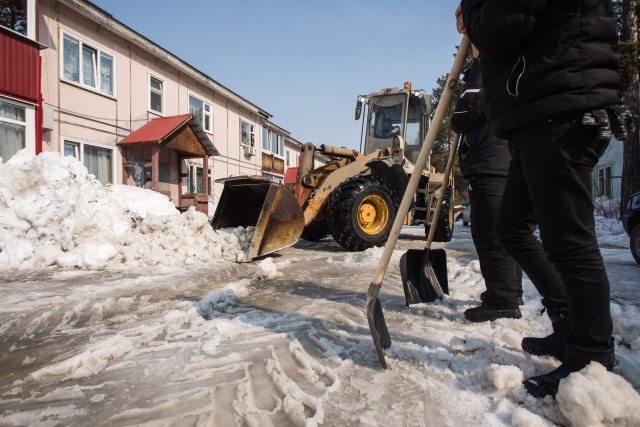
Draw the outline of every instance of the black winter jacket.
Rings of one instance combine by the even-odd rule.
[[[460,169],[466,180],[473,175],[502,175],[506,176],[511,158],[508,149],[508,144],[506,140],[496,138],[491,134],[485,114],[485,102],[480,65],[480,59],[477,59],[465,74],[465,82],[463,92],[457,103],[451,119],[451,125],[453,130],[461,135],[461,141],[458,150]]]
[[[614,14],[610,0],[462,0],[462,15],[469,37],[482,54],[482,70],[487,100],[486,113],[495,136],[506,138],[516,128],[548,118],[559,117],[621,103],[621,97],[618,70],[617,40]]]

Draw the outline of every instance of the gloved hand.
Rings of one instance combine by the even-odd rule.
[[[618,141],[625,141],[628,133],[632,132],[633,128],[632,114],[626,105],[620,104],[606,107],[606,108],[585,113],[581,124],[589,126],[598,126],[599,139],[610,141],[612,133]]]

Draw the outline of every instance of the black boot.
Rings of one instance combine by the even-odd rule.
[[[522,288],[520,288],[517,296],[516,301],[520,307],[521,306],[524,305],[522,294]],[[483,291],[480,295],[480,298],[481,302],[484,301],[486,294],[487,291]]]
[[[527,337],[523,338],[521,345],[522,349],[528,353],[536,355],[549,355],[561,361],[563,360],[565,348],[565,340],[568,336],[570,331],[570,326],[568,314],[568,310],[565,306],[561,308],[553,308],[547,310],[548,316],[552,323],[553,333],[547,337],[541,338]]]
[[[470,321],[475,322],[492,321],[501,318],[509,318],[518,319],[522,316],[519,308],[514,308],[506,309],[494,307],[482,302],[480,306],[468,309],[464,313],[465,318]]]
[[[609,347],[600,349],[581,347],[566,340],[565,359],[563,363],[556,369],[552,372],[527,379],[523,383],[527,391],[534,396],[540,398],[550,395],[555,396],[558,390],[559,382],[570,375],[571,373],[579,371],[593,361],[600,363],[605,366],[607,370],[612,371],[615,361],[613,339],[611,339],[611,343]]]

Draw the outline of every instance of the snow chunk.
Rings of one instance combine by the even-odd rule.
[[[513,389],[521,386],[524,378],[522,371],[517,366],[508,366],[493,364],[491,364],[486,373],[487,378],[496,389],[501,391],[504,390]]]
[[[573,425],[603,426],[607,425],[624,426],[640,426],[640,396],[630,384],[622,377],[606,370],[601,364],[592,363],[584,369],[572,374],[561,382],[556,398],[562,412]]]
[[[254,278],[260,280],[271,280],[280,277],[283,273],[279,272],[275,263],[272,258],[265,258],[258,266]]]

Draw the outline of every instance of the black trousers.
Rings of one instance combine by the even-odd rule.
[[[490,306],[503,309],[514,309],[519,307],[516,298],[522,295],[522,270],[512,257],[506,252],[496,237],[495,226],[498,212],[507,180],[507,176],[481,174],[468,177],[471,208],[471,231],[474,244],[478,255],[481,272],[485,281],[486,291],[483,302]]]
[[[504,195],[498,216],[496,232],[499,240],[508,252],[516,259],[542,296],[545,308],[568,306],[572,339],[576,344],[586,347],[609,348],[612,329],[609,301],[610,286],[595,235],[594,207],[592,200],[592,170],[609,143],[598,139],[596,127],[581,125],[582,113],[565,118],[542,121],[516,130],[509,138],[509,147],[512,158]],[[541,243],[533,234],[537,222],[539,228]]]

